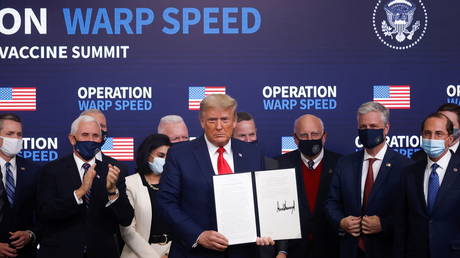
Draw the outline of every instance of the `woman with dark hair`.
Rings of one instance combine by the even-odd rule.
[[[171,240],[166,223],[162,222],[155,207],[155,197],[159,190],[158,186],[168,150],[171,145],[169,138],[161,133],[147,136],[138,148],[136,160],[136,173],[130,176],[126,177],[126,190],[129,200],[135,211],[135,215],[131,225],[127,227],[120,227],[122,237],[126,243],[120,258],[163,258],[168,256]]]

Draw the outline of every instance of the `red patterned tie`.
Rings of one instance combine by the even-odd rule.
[[[362,214],[365,215],[368,203],[368,200],[373,187],[374,181],[373,164],[377,159],[373,158],[369,158],[368,161],[368,170],[365,182],[363,198],[362,207]],[[364,239],[361,235],[358,240],[358,245],[361,250],[365,251],[365,244]]]
[[[219,154],[217,161],[218,174],[220,175],[227,174],[231,174],[232,172],[232,171],[229,165],[226,161],[223,156],[223,154],[225,151],[226,150],[222,147],[219,147],[217,151]]]

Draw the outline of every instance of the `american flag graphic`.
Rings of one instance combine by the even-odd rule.
[[[134,159],[134,139],[129,137],[108,137],[105,142],[101,149],[102,152],[107,155],[111,157],[120,161],[133,161]]]
[[[36,88],[5,88],[1,87],[0,90],[0,111],[36,111]]]
[[[410,109],[410,86],[406,85],[384,85],[380,86],[374,86],[373,91],[374,91],[373,96],[373,100],[380,103],[389,109]]]
[[[200,104],[201,101],[207,96],[211,94],[226,94],[226,87],[224,86],[200,86],[196,87],[194,86],[189,88],[189,89],[188,110],[199,110]]]
[[[297,149],[297,145],[296,145],[293,137],[291,136],[283,136],[281,140],[281,153],[284,154],[286,153]]]

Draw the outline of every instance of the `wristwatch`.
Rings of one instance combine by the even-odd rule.
[[[110,196],[117,195],[119,194],[119,190],[117,188],[115,192],[108,192],[109,197]]]

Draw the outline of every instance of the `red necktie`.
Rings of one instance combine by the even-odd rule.
[[[226,161],[223,156],[223,154],[225,151],[226,150],[222,147],[219,147],[217,151],[219,154],[217,161],[218,174],[220,175],[227,174],[231,174],[232,172],[232,171],[229,165]]]
[[[368,161],[368,170],[365,182],[363,198],[362,207],[362,213],[364,216],[367,208],[367,206],[369,197],[373,187],[374,181],[373,164],[377,159],[373,158],[369,158]],[[364,239],[361,235],[358,240],[358,245],[361,250],[365,251],[365,244]]]
[[[369,197],[373,187],[374,182],[373,163],[378,159],[373,158],[369,158],[368,161],[369,165],[368,166],[368,170],[365,182],[363,198],[362,207],[362,208],[365,213],[367,206]]]

